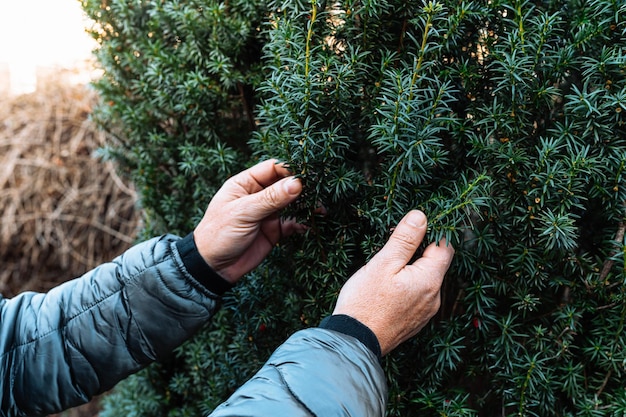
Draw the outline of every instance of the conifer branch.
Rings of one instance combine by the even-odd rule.
[[[517,18],[518,22],[518,28],[520,36],[520,40],[521,46],[523,51],[525,47],[525,38],[523,17],[522,6],[523,0],[516,0],[515,11]]]
[[[312,0],[312,8],[307,30],[305,49],[305,66],[304,73],[305,79],[309,79],[310,70],[311,52],[311,45],[313,34],[313,28],[315,23],[317,19],[317,11],[318,13],[317,4],[317,0]]]

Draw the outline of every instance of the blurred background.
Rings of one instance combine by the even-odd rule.
[[[72,71],[75,82],[85,81],[86,77],[91,76],[92,69],[88,65],[95,42],[90,37],[84,29],[89,23],[83,14],[79,0],[0,0],[0,94],[18,94],[35,91],[37,78],[53,69],[61,68]]]
[[[97,97],[89,86],[89,81],[98,75],[90,52],[96,45],[85,30],[90,24],[83,14],[80,2],[76,0],[0,0],[0,217],[0,294],[7,298],[28,290],[44,292],[62,282],[81,275],[101,263],[112,259],[134,243],[139,221],[136,207],[136,194],[132,184],[119,175],[113,163],[97,158],[98,151],[109,138],[92,123],[89,116]],[[63,417],[92,417],[99,413],[98,399],[88,405],[64,412]]]

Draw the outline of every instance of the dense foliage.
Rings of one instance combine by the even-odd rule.
[[[361,1],[137,0],[83,0],[83,7],[97,23],[92,32],[102,47],[96,52],[105,74],[96,86],[103,100],[94,117],[120,140],[109,152],[124,162],[140,187],[149,234],[167,231],[188,233],[223,178],[264,157],[277,157],[290,163],[305,184],[305,195],[290,212],[311,226],[308,233],[283,242],[266,262],[227,297],[222,311],[204,332],[176,351],[171,359],[127,380],[111,398],[103,415],[176,416],[206,414],[255,371],[274,348],[294,330],[313,325],[330,312],[341,284],[379,249],[398,220],[411,208],[421,208],[430,217],[429,241],[447,236],[458,252],[443,286],[441,311],[428,328],[384,360],[390,386],[388,415],[573,416],[622,416],[626,411],[625,259],[626,141],[626,4],[617,0]],[[313,214],[319,204],[325,206],[327,215]]]

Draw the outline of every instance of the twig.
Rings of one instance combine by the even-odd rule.
[[[610,256],[605,262],[601,271],[599,278],[600,282],[604,282],[611,270],[614,264],[614,259],[610,259],[617,254],[617,251],[613,251]],[[624,236],[626,229],[626,223],[620,222],[614,241],[618,243],[623,242]]]
[[[603,391],[607,384],[612,374],[612,372],[613,371],[609,370],[605,377],[605,378],[602,384],[596,393],[596,397],[599,397]]]

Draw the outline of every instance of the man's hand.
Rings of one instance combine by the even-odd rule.
[[[278,216],[278,212],[296,199],[303,189],[300,180],[293,178],[285,166],[278,164],[276,160],[268,160],[240,173],[226,181],[211,201],[203,218],[194,231],[194,239],[200,253],[207,263],[229,282],[234,283],[243,275],[258,266],[282,236],[286,236],[304,227],[292,221],[282,221]]]
[[[377,337],[383,354],[387,354],[404,341],[418,333],[439,309],[440,303],[440,290],[443,278],[452,260],[454,249],[443,240],[438,246],[434,243],[428,246],[420,259],[411,264],[408,264],[424,237],[427,226],[427,219],[421,211],[412,211],[405,216],[392,234],[386,246],[346,282],[341,291],[333,314],[343,314],[353,317],[371,329]]]

